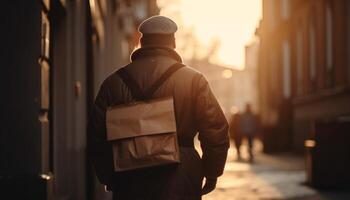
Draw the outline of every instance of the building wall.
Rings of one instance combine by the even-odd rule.
[[[263,0],[263,18],[257,31],[261,42],[259,64],[259,87],[260,93],[259,98],[264,125],[268,126],[281,127],[281,119],[284,118],[282,110],[290,110],[292,117],[288,120],[292,125],[291,147],[299,152],[303,151],[303,141],[311,136],[313,124],[320,120],[332,120],[350,114],[350,108],[344,103],[349,100],[349,62],[348,58],[349,50],[349,24],[347,19],[349,15],[349,2],[344,0]],[[286,134],[282,132],[278,134]]]
[[[0,116],[2,123],[0,134],[0,172],[1,198],[8,199],[12,199],[10,195],[14,195],[18,198],[28,199],[29,195],[36,199],[44,197],[48,197],[45,191],[52,179],[50,175],[49,139],[50,135],[49,127],[51,106],[49,100],[49,73],[51,66],[49,62],[50,56],[50,50],[48,43],[49,38],[45,28],[49,26],[47,19],[48,17],[39,1],[32,2],[15,0],[8,2],[4,2],[2,16],[3,21],[2,25],[3,29],[2,36],[1,55],[2,61],[1,84],[2,96],[0,105],[1,109]],[[24,188],[19,194],[18,188]]]
[[[19,7],[21,1],[13,1],[4,5],[5,23],[7,30],[4,37],[2,39],[3,43],[2,48],[3,70],[1,74],[3,94],[1,101],[1,116],[2,122],[0,146],[1,150],[1,154],[0,171],[2,175],[7,175],[33,174],[41,172],[41,133],[40,128],[39,115],[41,108],[40,66],[38,60],[41,54],[41,11],[39,3],[24,3],[25,6]],[[28,20],[23,24],[29,15]],[[24,164],[31,162],[31,165]]]
[[[130,53],[137,44],[139,34],[136,30],[137,26],[142,20],[151,15],[157,14],[158,10],[155,0],[148,1],[144,0],[91,0],[87,1],[79,0],[72,1],[66,0],[60,0],[24,1],[15,0],[2,3],[3,7],[5,35],[2,39],[1,54],[4,67],[1,74],[1,88],[5,96],[1,100],[1,110],[0,114],[2,122],[0,134],[0,192],[2,198],[7,199],[36,199],[111,199],[111,195],[103,191],[103,187],[99,185],[86,158],[86,129],[89,110],[99,86],[107,75],[128,62]]]
[[[86,138],[85,136],[87,119],[87,100],[86,96],[89,88],[86,80],[87,74],[86,29],[88,25],[85,15],[89,12],[86,1],[66,1],[66,4],[58,3],[51,3],[51,11],[53,17],[52,32],[53,64],[52,96],[53,108],[52,139],[53,151],[52,155],[53,163],[53,167],[52,172],[55,176],[54,187],[54,199],[61,199],[70,198],[75,199],[86,199],[86,160],[85,156]]]

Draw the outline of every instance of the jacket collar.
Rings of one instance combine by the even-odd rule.
[[[143,47],[136,50],[132,53],[130,58],[132,62],[137,59],[142,58],[140,57],[145,57],[162,56],[166,56],[171,58],[177,61],[178,62],[182,63],[182,59],[178,53],[174,50],[170,48],[164,47]]]

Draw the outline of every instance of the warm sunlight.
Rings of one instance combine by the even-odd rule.
[[[3,0],[1,9],[5,23],[0,24],[6,39],[0,46],[1,67],[0,140],[0,200],[14,199],[131,200],[137,199],[158,200],[186,199],[207,200],[275,199],[298,200],[350,200],[350,0],[31,0]]]
[[[244,68],[244,46],[253,38],[255,29],[262,15],[261,8],[261,0],[218,0],[214,1],[210,0],[158,0],[158,4],[161,9],[161,15],[169,16],[181,27],[177,35],[178,42],[187,44],[178,48],[178,50],[186,58],[193,56],[194,52],[190,51],[188,45],[188,35],[191,34],[196,40],[195,45],[196,55],[208,55],[213,46],[217,48],[216,52],[210,56],[210,60],[215,63],[241,69]]]

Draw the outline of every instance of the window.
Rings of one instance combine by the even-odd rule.
[[[269,61],[270,66],[269,73],[269,91],[270,89],[269,99],[270,103],[275,106],[277,102],[277,98],[276,97],[279,84],[277,83],[276,82],[276,76],[278,65],[278,58],[275,49],[271,49],[270,52],[269,58],[270,62]]]
[[[311,88],[313,89],[315,83],[316,75],[316,40],[315,31],[315,27],[313,22],[311,22],[309,29],[309,68],[309,75],[311,82]]]
[[[289,19],[290,15],[290,1],[288,0],[281,0],[281,16],[283,20],[285,20]]]
[[[135,1],[133,7],[136,19],[136,20],[141,21],[145,19],[146,17],[147,19],[147,2],[145,1]]]
[[[102,46],[100,47],[104,47],[105,31],[104,27],[103,14],[107,14],[105,13],[101,13],[102,10],[100,6],[101,4],[98,3],[97,0],[89,0],[90,10],[94,29],[94,38],[96,38],[96,41]]]
[[[290,72],[291,70],[290,46],[289,43],[286,39],[283,43],[282,49],[283,63],[283,95],[285,98],[289,98],[291,95],[291,74]]]
[[[333,59],[333,16],[332,9],[329,1],[326,5],[325,16],[326,36],[325,40],[326,46],[326,77],[325,75],[326,81],[326,86],[330,87],[331,86],[332,86],[334,81],[333,74],[333,64],[334,66]]]
[[[50,56],[50,25],[48,17],[45,12],[41,12],[41,20],[42,18],[41,25],[41,56],[45,57],[47,60]]]
[[[332,11],[329,5],[327,5],[326,8],[326,65],[327,71],[328,71],[332,70],[333,64],[333,38],[332,40],[333,34],[333,26]]]
[[[46,12],[42,10],[41,13],[41,54],[39,60],[38,59],[41,69],[41,109],[46,111],[49,109],[50,95],[50,67],[49,65],[51,57],[50,52],[51,45],[50,40],[50,34],[51,36],[50,29],[50,23],[49,18]],[[46,7],[44,8],[49,9],[49,1],[44,1]]]
[[[297,52],[296,53],[297,59],[296,63],[297,67],[296,77],[297,85],[297,94],[300,95],[302,94],[302,90],[303,90],[302,86],[303,78],[303,42],[302,31],[300,30],[297,31],[296,40],[296,48]]]
[[[269,23],[267,24],[270,24],[270,27],[272,30],[275,26],[276,25],[275,16],[276,9],[275,8],[275,0],[269,0],[267,5],[268,5],[267,13],[268,17],[268,21]]]

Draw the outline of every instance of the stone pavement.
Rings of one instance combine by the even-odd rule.
[[[327,192],[321,193],[305,185],[306,176],[305,173],[304,157],[286,153],[275,155],[268,155],[261,153],[261,144],[256,141],[255,155],[256,153],[255,162],[251,163],[244,161],[236,161],[234,145],[232,144],[229,152],[227,166],[226,164],[224,175],[218,179],[217,187],[215,191],[203,197],[203,200],[253,200],[257,199],[268,200],[287,199],[300,200],[298,199],[317,200],[319,199],[324,200],[341,200],[345,199],[350,200],[350,192]],[[247,160],[247,154],[243,154],[242,157]],[[242,153],[246,151],[246,146],[243,146]]]

